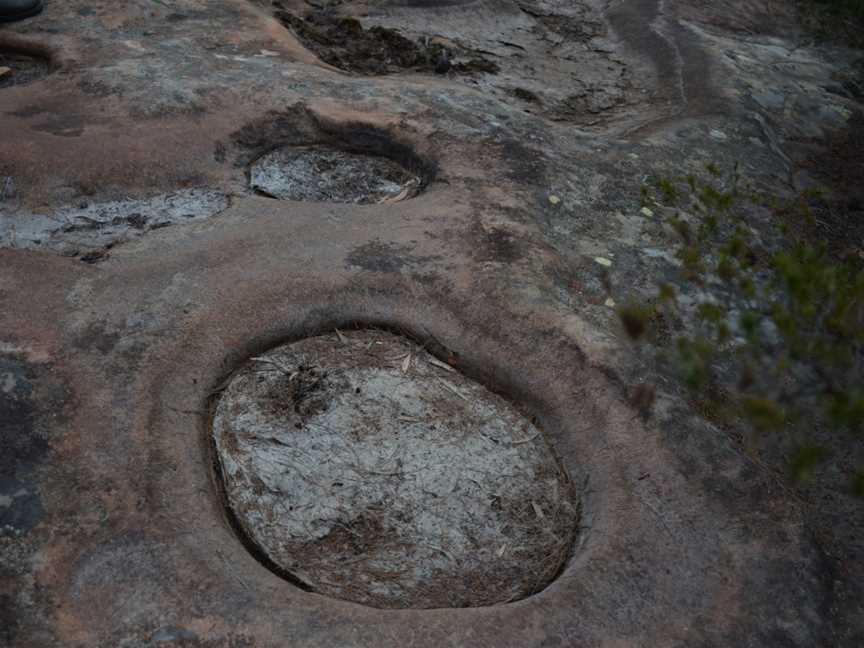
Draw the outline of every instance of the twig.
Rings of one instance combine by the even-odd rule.
[[[446,381],[440,378],[439,377],[439,381],[443,386],[456,395],[466,401],[470,401],[470,399],[462,393],[456,388]]]

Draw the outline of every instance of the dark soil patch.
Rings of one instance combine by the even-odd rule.
[[[50,67],[47,60],[37,57],[21,53],[4,51],[0,51],[0,88],[4,88],[19,85],[24,85],[40,79],[49,73]]]
[[[469,57],[465,60],[453,60],[465,54],[437,42],[416,43],[402,35],[397,30],[376,26],[366,29],[356,18],[337,16],[327,12],[317,11],[302,17],[278,8],[275,15],[278,19],[295,33],[305,46],[325,62],[344,71],[366,75],[386,75],[408,70],[441,74],[452,72],[460,74],[497,73],[497,65],[481,57]]]
[[[511,264],[520,260],[525,254],[523,243],[510,231],[498,227],[487,230],[478,227],[471,233],[476,233],[472,241],[474,245],[472,255],[475,260],[481,262],[493,262],[505,264]]]
[[[515,87],[512,92],[515,97],[524,101],[531,103],[541,104],[542,102],[539,96],[535,93],[529,90],[519,87]]]
[[[270,384],[265,394],[264,406],[283,416],[297,419],[294,425],[302,427],[302,423],[309,417],[322,413],[328,408],[329,394],[336,387],[340,381],[334,379],[326,372],[317,367],[301,365],[293,371],[284,373]]]
[[[818,144],[821,150],[799,165],[805,169],[827,190],[807,203],[813,217],[810,222],[798,221],[790,223],[793,236],[806,239],[811,243],[824,243],[835,258],[840,259],[854,258],[864,262],[864,169],[864,115],[860,111],[850,119],[846,129],[829,137],[826,142]]]
[[[802,17],[805,24],[819,39],[829,43],[841,43],[851,47],[860,48],[864,47],[864,0],[802,0],[799,4]]]
[[[18,358],[0,353],[0,542],[6,535],[17,536],[28,532],[40,522],[44,513],[37,475],[41,466],[50,459],[51,445],[45,420],[62,416],[68,394],[64,386],[46,365],[28,363]]]
[[[347,265],[357,267],[370,272],[398,273],[407,265],[419,260],[410,255],[410,248],[389,243],[382,243],[379,239],[355,248],[347,255],[346,260]]]

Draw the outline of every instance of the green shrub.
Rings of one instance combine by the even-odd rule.
[[[652,323],[666,314],[686,324],[685,333],[674,342],[675,365],[684,384],[703,398],[720,393],[753,431],[765,434],[819,427],[834,434],[859,434],[864,426],[864,262],[860,257],[834,258],[823,243],[792,235],[811,219],[808,195],[785,201],[743,186],[737,168],[726,174],[709,164],[703,174],[674,178],[655,178],[643,187],[644,214],[671,229],[677,241],[676,255],[681,264],[681,289],[697,295],[695,306],[681,300],[680,292],[664,285],[652,306],[624,305],[617,311],[629,336],[643,340]],[[795,479],[808,479],[817,465],[830,457],[827,450],[805,439],[793,454],[788,468]],[[864,472],[853,477],[853,491],[864,495]]]

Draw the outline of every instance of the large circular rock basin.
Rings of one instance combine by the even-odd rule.
[[[579,505],[572,485],[543,434],[505,400],[452,369],[405,338],[381,331],[364,330],[309,338],[277,348],[251,360],[231,380],[216,406],[212,433],[226,499],[239,530],[266,561],[318,593],[377,607],[420,608],[481,606],[516,600],[541,590],[561,571],[570,553],[578,524]]]

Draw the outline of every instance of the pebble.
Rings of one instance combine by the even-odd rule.
[[[596,257],[595,256],[594,261],[600,265],[606,267],[611,267],[612,265],[612,261],[606,258],[602,257]]]

